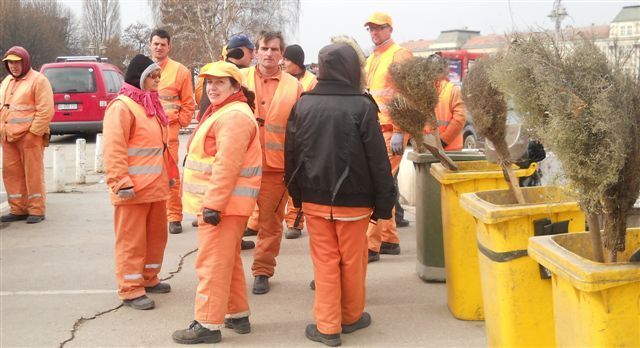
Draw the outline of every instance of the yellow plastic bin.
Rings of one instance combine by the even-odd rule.
[[[589,233],[577,233],[564,235],[536,237],[530,238],[528,246],[529,255],[552,272],[552,287],[555,324],[556,344],[560,347],[640,347],[640,264],[627,262],[611,263],[601,263],[593,262],[591,243]],[[626,251],[618,255],[619,260],[628,260],[632,252],[640,246],[640,228],[627,228]]]
[[[585,231],[585,218],[575,198],[567,193],[560,187],[530,187],[522,189],[526,204],[517,204],[510,189],[462,194],[461,207],[475,217],[477,224],[477,242],[487,338],[489,347],[555,347],[551,282],[547,277],[543,279],[538,263],[526,255],[528,239],[535,235],[534,220],[541,227],[549,222],[548,228],[565,226],[569,232]]]
[[[459,201],[462,194],[472,192],[507,188],[508,186],[500,166],[486,161],[468,161],[466,162],[455,162],[460,170],[454,172],[447,169],[439,163],[431,164],[430,174],[437,179],[441,186],[441,202],[444,250],[448,307],[456,318],[464,320],[484,320],[477,251],[475,224],[474,218],[461,207]],[[529,168],[515,170],[516,175],[520,177],[532,175],[537,168],[534,162]]]

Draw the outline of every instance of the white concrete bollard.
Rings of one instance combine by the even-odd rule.
[[[97,173],[103,173],[104,169],[103,164],[103,135],[100,133],[96,135],[95,161],[94,164],[94,171]]]
[[[54,169],[53,175],[54,177],[54,188],[55,192],[65,192],[65,149],[63,145],[55,145],[54,148],[53,169]]]
[[[76,183],[81,184],[86,183],[86,139],[76,139],[76,170],[75,175]]]

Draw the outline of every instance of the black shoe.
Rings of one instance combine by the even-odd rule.
[[[142,310],[147,310],[152,309],[156,306],[155,305],[154,301],[145,295],[141,296],[133,299],[123,300],[123,305],[131,307],[135,309]]]
[[[241,250],[247,250],[255,248],[255,244],[253,241],[245,240],[243,239],[241,242]]]
[[[380,253],[378,252],[373,251],[369,249],[368,252],[368,263],[375,262],[380,260]]]
[[[410,223],[408,220],[404,219],[394,221],[396,222],[396,227],[402,228],[403,227],[407,227],[411,224]]]
[[[213,343],[217,343],[221,341],[221,334],[220,330],[210,330],[202,326],[199,322],[194,320],[187,329],[179,330],[175,331],[172,335],[172,338],[174,342],[182,344]]]
[[[233,329],[236,333],[241,334],[245,334],[250,333],[251,329],[251,327],[248,316],[247,317],[237,318],[225,318],[224,323],[226,328],[228,328]]]
[[[0,222],[12,222],[16,221],[27,220],[27,219],[29,215],[18,215],[11,213],[10,213],[0,217]]]
[[[640,248],[638,248],[631,256],[629,262],[640,262]]]
[[[295,228],[289,228],[285,233],[285,238],[288,239],[296,239],[300,237],[302,233],[301,229]]]
[[[258,233],[258,231],[247,227],[244,232],[244,235],[245,237],[250,236],[256,236]]]
[[[395,243],[391,243],[385,242],[383,241],[381,245],[380,252],[379,251],[380,254],[399,255],[401,250],[399,244]]]
[[[269,282],[269,277],[268,277],[264,275],[259,275],[255,277],[254,283],[252,291],[255,294],[265,294],[270,291]]]
[[[169,223],[169,233],[172,234],[179,234],[183,232],[182,226],[180,221],[173,221]]]
[[[349,325],[345,324],[342,325],[342,333],[348,334],[367,327],[371,324],[371,317],[369,313],[365,312],[364,311],[360,319],[354,323]]]
[[[316,287],[315,284],[315,280],[312,280],[309,285],[312,291],[313,289],[315,292]]]
[[[317,326],[313,324],[311,324],[306,327],[305,336],[309,339],[316,342],[320,342],[328,346],[334,347],[341,345],[341,341],[340,334],[324,334],[318,331]]]
[[[145,287],[145,291],[148,293],[168,293],[172,290],[170,284],[166,283],[158,283],[158,284],[152,287]]]
[[[43,215],[29,215],[26,219],[26,223],[29,224],[33,224],[43,222],[41,221],[45,220],[45,216]]]
[[[198,227],[199,225],[197,218],[196,220],[193,220],[191,225],[193,226],[191,227]]]

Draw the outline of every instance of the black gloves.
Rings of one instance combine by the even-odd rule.
[[[220,212],[208,208],[204,208],[203,211],[203,219],[205,223],[210,224],[215,226],[219,224],[221,220]]]

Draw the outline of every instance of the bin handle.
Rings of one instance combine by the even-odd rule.
[[[528,256],[527,250],[517,250],[505,252],[496,252],[491,250],[484,246],[478,241],[477,243],[478,249],[480,252],[492,261],[497,262],[507,262],[519,258],[523,257]]]

